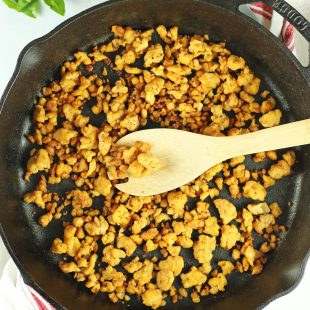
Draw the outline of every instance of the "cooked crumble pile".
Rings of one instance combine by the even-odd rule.
[[[65,273],[70,273],[75,281],[82,282],[94,293],[106,292],[112,301],[127,300],[136,294],[143,304],[154,309],[165,305],[170,298],[173,303],[188,297],[196,304],[204,296],[217,294],[225,290],[229,282],[230,274],[248,272],[253,275],[259,275],[267,261],[267,253],[275,249],[281,232],[287,229],[278,223],[282,210],[277,201],[267,204],[268,189],[280,179],[291,174],[295,159],[295,151],[287,151],[282,154],[273,151],[258,153],[247,158],[255,162],[264,162],[268,169],[248,170],[244,155],[218,164],[188,184],[170,192],[148,197],[135,197],[118,191],[113,185],[129,176],[141,177],[161,167],[146,143],[138,142],[132,147],[115,149],[114,145],[122,136],[142,128],[151,122],[163,127],[174,128],[214,136],[234,136],[278,125],[282,114],[270,92],[260,88],[260,79],[254,75],[243,58],[232,54],[223,43],[212,43],[207,35],[180,35],[177,27],[167,28],[162,25],[145,31],[119,26],[112,26],[114,38],[107,43],[94,47],[90,53],[79,51],[74,54],[74,60],[65,62],[61,68],[61,78],[42,88],[42,94],[35,106],[33,116],[34,129],[27,137],[34,147],[30,154],[25,175],[26,182],[35,174],[41,174],[35,191],[24,194],[24,202],[35,204],[44,211],[37,222],[47,230],[52,220],[61,221],[64,233],[53,240],[49,251],[60,256],[59,268]],[[71,179],[73,189],[61,196],[52,189]],[[223,248],[229,257],[214,261],[214,253],[217,248]],[[189,266],[184,256],[190,250],[196,264]],[[240,208],[240,198],[248,198],[244,202]],[[94,205],[99,198],[100,207]]]

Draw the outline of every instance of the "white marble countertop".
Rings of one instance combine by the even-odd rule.
[[[66,19],[96,4],[104,2],[99,0],[72,0],[66,2],[67,8],[67,12],[65,17],[55,14],[44,5],[41,5],[41,12],[37,19],[33,19],[9,9],[0,0],[0,42],[2,42],[0,50],[0,97],[3,92],[6,85],[14,70],[17,58],[23,47],[32,40],[45,34],[51,30]],[[296,309],[303,310],[310,309],[309,286],[310,288],[310,263],[308,263],[302,280],[298,287],[291,293],[274,301],[265,308],[267,310],[281,310]],[[304,16],[310,19],[310,1],[306,0],[289,0],[290,3],[302,12]],[[0,238],[0,278],[4,266],[9,258],[9,256]],[[303,55],[305,47],[300,44],[297,48],[298,52]],[[13,310],[1,306],[1,298],[0,300],[0,309],[5,310]],[[24,310],[20,309],[13,308],[19,310]]]

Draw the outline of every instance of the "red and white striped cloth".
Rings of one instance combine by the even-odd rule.
[[[10,283],[11,287],[0,287],[3,294],[6,294],[6,299],[11,309],[18,310],[55,310],[53,306],[49,303],[38,293],[31,287],[25,284],[16,269],[13,273],[13,280],[11,271],[11,275],[8,271],[1,277],[10,277]],[[292,51],[295,55],[294,34],[294,27],[284,19],[269,6],[262,2],[255,2],[248,5],[244,5],[241,11],[254,19],[267,28],[285,44],[291,52]],[[12,290],[14,294],[13,288],[25,295],[25,299],[17,301],[13,296],[10,301],[10,297]],[[11,270],[14,263],[10,260],[6,268]]]
[[[263,2],[254,2],[248,5],[247,5],[251,12],[255,17],[256,20],[267,28],[284,43],[291,52],[295,54],[296,53],[294,41],[295,36],[294,35],[294,27],[270,7]]]
[[[55,310],[55,308],[48,302],[35,290],[32,287],[25,284],[25,285],[27,289],[30,293],[31,297],[33,300],[35,304],[35,308],[33,309],[44,310]]]
[[[4,268],[0,277],[0,309],[3,310],[55,310],[55,308],[48,302],[35,290],[31,287],[24,283],[20,273],[17,268],[12,259],[9,259]]]

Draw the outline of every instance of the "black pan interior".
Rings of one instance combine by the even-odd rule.
[[[54,237],[60,234],[60,223],[55,221],[47,229],[42,229],[36,222],[39,212],[34,215],[32,207],[23,203],[21,198],[24,193],[33,189],[37,181],[34,177],[33,182],[26,184],[22,177],[31,146],[24,138],[31,128],[31,110],[41,88],[54,78],[61,63],[78,49],[88,50],[93,46],[110,38],[110,28],[112,24],[129,25],[135,28],[147,28],[162,24],[167,26],[178,25],[181,33],[194,34],[208,33],[212,41],[226,41],[228,49],[244,57],[251,68],[263,81],[262,89],[270,89],[284,113],[283,123],[310,117],[310,107],[307,101],[310,96],[310,88],[297,63],[282,44],[256,24],[240,14],[224,8],[228,3],[224,1],[214,1],[217,5],[204,1],[178,0],[165,1],[161,0],[129,0],[111,2],[106,5],[102,5],[74,20],[69,21],[66,25],[27,49],[20,61],[20,70],[16,73],[4,102],[0,118],[0,139],[1,161],[0,199],[1,203],[0,214],[1,226],[16,262],[28,278],[33,280],[56,304],[58,309],[61,305],[69,309],[118,309],[127,305],[112,304],[103,296],[95,296],[63,274],[56,265],[57,258],[47,252]],[[203,299],[200,304],[194,305],[188,300],[181,301],[176,305],[168,305],[167,309],[183,308],[202,309],[208,304],[209,309],[238,309],[242,303],[242,309],[252,309],[261,305],[269,299],[294,285],[300,275],[302,263],[309,248],[309,238],[304,238],[310,231],[309,199],[308,186],[310,180],[309,147],[302,147],[297,152],[298,161],[294,174],[280,181],[268,191],[268,202],[278,201],[284,210],[280,223],[290,228],[288,233],[282,235],[283,241],[270,259],[262,274],[253,278],[246,274],[232,276],[224,296]],[[143,308],[140,303],[133,299],[129,304],[135,309]],[[238,207],[243,207],[247,200],[234,201]],[[187,268],[194,262],[189,256],[185,267]],[[262,165],[251,165],[251,169],[260,168]],[[292,201],[292,206],[288,207],[288,201]],[[242,302],[246,297],[247,303]]]

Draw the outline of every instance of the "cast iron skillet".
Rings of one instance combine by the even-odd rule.
[[[105,3],[92,8],[68,20],[47,35],[30,43],[21,53],[14,73],[1,100],[0,133],[0,151],[1,155],[0,168],[1,177],[0,182],[0,229],[2,237],[10,253],[26,280],[58,309],[121,309],[127,305],[109,303],[105,296],[93,295],[60,272],[55,263],[55,257],[48,253],[50,243],[57,233],[57,224],[51,224],[51,234],[47,234],[37,225],[30,206],[22,204],[22,196],[24,192],[33,188],[35,183],[28,185],[22,180],[23,170],[31,147],[23,136],[31,129],[30,112],[42,86],[51,80],[62,62],[78,49],[86,49],[110,37],[110,27],[114,24],[128,25],[139,28],[153,27],[161,23],[167,26],[178,25],[182,33],[208,33],[213,41],[227,41],[229,49],[245,58],[255,72],[263,79],[265,86],[271,90],[285,112],[285,121],[300,120],[310,117],[310,69],[302,67],[281,42],[255,22],[238,12],[238,6],[248,1],[240,0],[120,0]],[[282,236],[283,240],[261,275],[254,277],[244,275],[232,278],[226,294],[223,298],[219,297],[203,299],[201,303],[195,305],[187,301],[166,307],[170,309],[182,308],[201,309],[248,309],[261,308],[274,299],[292,290],[300,280],[310,246],[310,196],[309,192],[310,176],[310,146],[305,146],[298,151],[299,162],[293,175],[280,182],[269,193],[269,202],[278,200],[285,209],[281,222],[290,228],[288,233]],[[296,26],[309,42],[310,40],[310,25],[303,17],[282,0],[267,0],[266,2]],[[135,309],[144,307],[134,299],[130,304]],[[288,200],[293,202],[292,207],[287,207]],[[187,268],[192,262],[188,259]]]

